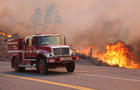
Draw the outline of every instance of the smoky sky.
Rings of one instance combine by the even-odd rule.
[[[138,0],[104,0],[106,1],[100,0],[0,0],[0,30],[3,30],[4,32],[13,33],[18,33],[25,36],[34,34],[35,29],[37,33],[52,32],[56,32],[66,36],[68,41],[76,43],[77,42],[79,43],[86,44],[88,43],[78,42],[79,40],[75,37],[81,35],[86,38],[82,39],[85,41],[90,41],[90,43],[94,43],[93,40],[89,40],[93,38],[90,38],[86,37],[89,34],[90,37],[94,36],[95,39],[96,34],[97,32],[97,36],[96,39],[100,38],[103,42],[98,41],[97,43],[101,43],[117,39],[121,39],[126,41],[127,42],[131,41],[137,37],[139,36],[140,32],[140,18],[140,9],[139,11],[140,5],[140,1]],[[32,17],[37,9],[39,10],[38,15],[40,18],[38,22],[36,24],[36,28],[32,21]],[[59,16],[60,19],[57,19],[57,23],[55,25],[49,18],[55,18],[55,15]],[[52,4],[52,13],[51,11],[47,11],[51,6]],[[45,22],[45,20],[49,20],[49,23]],[[50,15],[50,17],[47,17],[47,15]],[[87,34],[87,35],[84,35],[84,33]],[[48,12],[50,13],[52,14],[48,14]]]

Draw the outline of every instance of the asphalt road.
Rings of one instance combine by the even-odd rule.
[[[65,68],[54,69],[50,70],[49,71],[47,75],[41,75],[34,69],[29,69],[24,72],[15,72],[11,69],[10,64],[9,62],[5,62],[1,61],[0,64],[0,90],[72,90],[76,89],[89,90],[140,90],[140,70],[134,69],[128,69],[115,67],[95,66],[88,65],[76,64],[76,69],[74,73],[67,73],[65,69]]]

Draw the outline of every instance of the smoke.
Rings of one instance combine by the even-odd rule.
[[[132,40],[135,40],[140,33],[139,28],[140,30],[140,24],[139,26],[140,20],[138,20],[138,19],[140,15],[139,6],[140,1],[136,0],[130,1],[132,0],[122,0],[124,1],[119,0],[115,0],[111,1],[111,0],[102,1],[102,2],[99,0],[94,0],[92,4],[94,4],[88,9],[91,10],[93,18],[88,19],[90,25],[87,25],[87,24],[83,25],[84,27],[84,31],[83,29],[75,31],[76,34],[74,36],[75,41],[73,43],[75,44],[76,42],[81,44],[83,44],[79,46],[89,45],[87,44],[93,44],[96,46],[104,46],[104,44],[114,42],[118,40],[121,40],[127,43],[127,44],[131,43]],[[88,26],[86,28],[86,25]],[[79,23],[81,23],[80,21]],[[73,45],[75,46],[77,45]]]
[[[5,25],[5,27],[9,27],[11,32],[14,33],[27,34],[27,31],[29,35],[30,35],[34,33],[34,29],[32,25],[31,19],[32,13],[33,15],[35,11],[38,7],[40,10],[41,15],[42,13],[42,18],[41,20],[43,25],[46,8],[47,9],[50,5],[54,4],[56,10],[59,14],[61,17],[62,22],[56,26],[56,32],[59,32],[66,35],[70,38],[72,34],[74,37],[77,33],[75,32],[80,32],[85,31],[88,29],[94,30],[93,29],[96,23],[97,24],[98,23],[103,19],[107,21],[101,21],[106,22],[113,22],[117,19],[118,21],[119,19],[122,24],[122,25],[127,27],[130,29],[138,29],[139,27],[138,23],[140,22],[138,19],[140,14],[139,7],[139,5],[140,1],[136,0],[122,0],[124,1],[118,0],[108,0],[104,1],[98,0],[72,0],[68,1],[62,0],[44,0],[38,1],[30,0],[11,0],[13,1],[5,0],[1,0],[0,3],[0,20],[1,26]],[[52,28],[53,30],[54,25],[52,24],[43,32],[50,32]],[[42,31],[39,27],[38,32],[38,33],[42,32]],[[136,32],[130,32],[136,34],[138,33]],[[6,32],[6,29],[2,29],[5,30]]]
[[[140,46],[139,48],[140,44],[140,40],[139,37],[135,37],[135,39],[131,40],[131,41],[129,45],[131,50],[133,54],[136,58],[136,63],[139,63],[140,65],[140,54],[139,56],[140,52]]]
[[[47,6],[54,4],[55,0],[49,0],[45,1],[47,0],[38,1],[30,0],[31,1],[25,0],[11,0],[13,1],[5,0],[1,0],[0,3],[0,30],[4,30],[2,31],[7,32],[11,34],[16,33],[18,33],[20,35],[25,35],[23,36],[30,35],[31,35],[35,33],[35,25],[32,21],[32,16],[35,12],[38,7],[41,11],[42,14],[43,12],[45,16],[45,13]],[[38,33],[42,33],[41,32],[40,28],[37,28]],[[42,20],[43,22],[43,17]]]
[[[72,46],[77,47],[84,46],[81,48],[88,46],[88,45],[92,45],[96,48],[101,48],[99,49],[105,48],[104,46],[108,43],[113,43],[119,40],[126,41],[128,40],[129,34],[129,29],[122,27],[122,23],[121,21],[117,19],[113,21],[109,21],[102,18],[101,20],[96,23],[96,24],[91,27],[93,29],[87,29],[86,31],[80,32],[79,32],[80,34],[74,37],[74,42],[73,41],[74,45]],[[76,43],[80,44],[77,46],[75,43]]]

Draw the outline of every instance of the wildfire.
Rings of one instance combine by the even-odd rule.
[[[12,38],[12,35],[4,33],[5,32],[0,32],[0,35],[5,36],[10,38],[11,36]]]
[[[104,53],[97,53],[94,49],[94,48],[90,46],[84,49],[80,50],[76,50],[77,53],[83,54],[87,56],[89,56],[89,55],[92,49],[92,53],[91,57],[98,58],[98,60],[103,61],[101,62],[106,63],[111,66],[116,66],[116,65],[120,67],[131,68],[138,68],[136,69],[140,68],[140,65],[136,63],[136,57],[133,55],[128,46],[123,43],[124,42],[118,41],[117,43],[113,44],[107,44],[106,47],[106,52]]]
[[[84,55],[89,56],[90,50],[94,47],[92,46],[88,46],[87,48],[80,50],[76,50],[76,52]]]

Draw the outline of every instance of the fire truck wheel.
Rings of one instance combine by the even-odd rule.
[[[25,71],[25,68],[24,67],[20,67],[18,66],[18,62],[17,58],[14,58],[12,62],[12,66],[14,70],[14,71],[18,72]]]
[[[40,74],[46,74],[48,71],[48,67],[46,61],[44,59],[40,59],[39,62],[39,69],[38,67]]]
[[[74,72],[75,68],[75,62],[70,62],[72,63],[68,63],[66,66],[67,73],[68,72]]]

